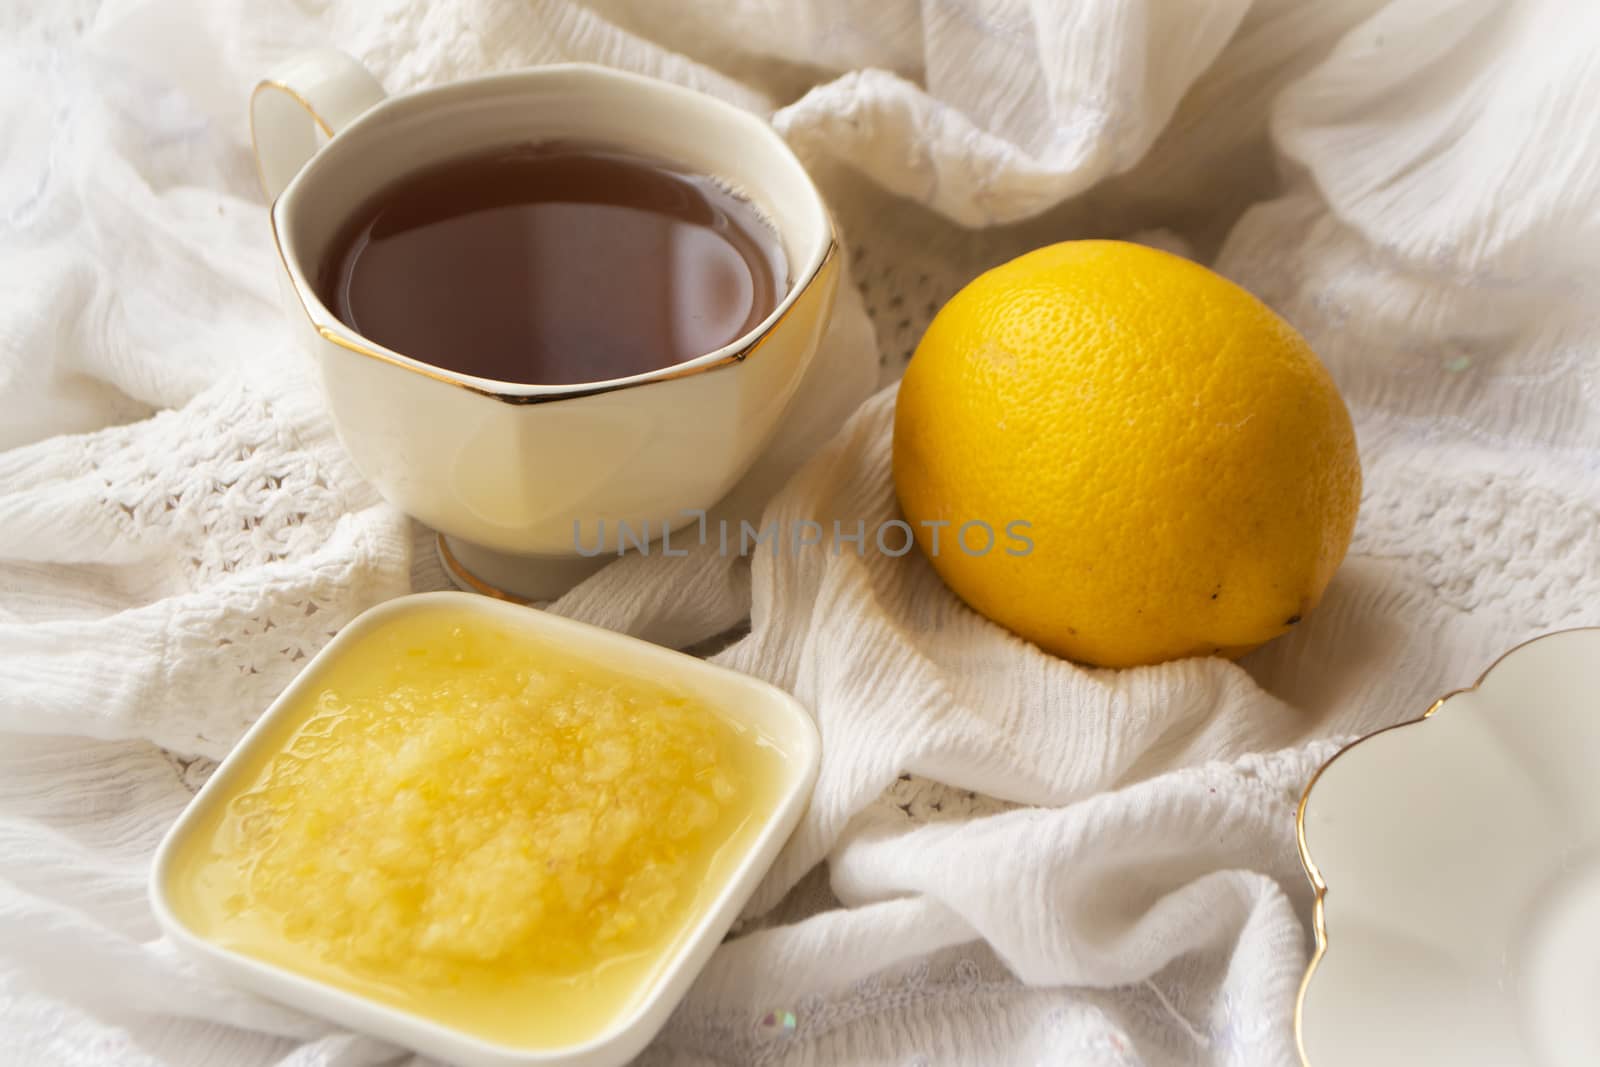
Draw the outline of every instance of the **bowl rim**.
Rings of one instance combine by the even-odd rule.
[[[1374,730],[1343,745],[1318,767],[1304,787],[1296,812],[1296,843],[1302,869],[1314,892],[1312,927],[1315,945],[1295,997],[1293,1020],[1296,1049],[1302,1067],[1312,1067],[1304,1039],[1304,1010],[1312,980],[1329,948],[1325,919],[1325,901],[1328,885],[1312,854],[1306,835],[1306,816],[1313,792],[1323,774],[1340,758],[1358,746],[1390,732],[1427,723],[1452,699],[1478,690],[1497,667],[1512,655],[1535,643],[1567,634],[1600,630],[1600,626],[1578,626],[1542,633],[1522,641],[1501,653],[1468,685],[1451,690],[1433,700],[1420,716]]]
[[[763,680],[645,640],[524,605],[460,591],[435,591],[397,596],[367,609],[346,623],[296,674],[234,745],[164,833],[151,862],[146,885],[149,903],[160,928],[185,954],[224,973],[241,977],[236,987],[432,1056],[452,1048],[468,1062],[545,1067],[588,1065],[615,1051],[635,1056],[659,1030],[772,865],[808,806],[820,766],[821,740],[814,719],[792,695]],[[446,603],[521,624],[525,633],[558,634],[565,631],[625,653],[632,661],[619,669],[653,661],[687,675],[702,674],[765,698],[774,714],[789,720],[790,730],[777,748],[789,779],[752,842],[632,1009],[584,1041],[547,1048],[528,1048],[497,1042],[218,944],[190,927],[174,910],[167,887],[177,850],[241,771],[243,765],[343,649],[395,615]],[[717,711],[746,726],[757,721],[742,702],[707,700]],[[305,1007],[312,1000],[327,1010]]]

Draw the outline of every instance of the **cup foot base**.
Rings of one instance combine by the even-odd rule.
[[[548,602],[556,599],[616,558],[602,555],[591,558],[521,556],[498,552],[437,533],[435,545],[440,562],[452,583],[460,589],[522,604]]]

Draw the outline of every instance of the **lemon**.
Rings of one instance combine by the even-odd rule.
[[[1115,240],[1050,245],[992,269],[971,282],[942,308],[923,336],[899,388],[894,428],[893,474],[900,504],[922,550],[945,582],[975,610],[1052,653],[1095,666],[1128,666],[1204,654],[1239,655],[1291,628],[1316,605],[1350,545],[1361,493],[1359,458],[1350,416],[1330,376],[1303,338],[1263,303],[1233,283],[1187,259]]]

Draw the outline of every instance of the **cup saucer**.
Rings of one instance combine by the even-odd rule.
[[[1307,1067],[1356,1067],[1449,1063],[1462,1067],[1571,1067],[1600,1063],[1600,1025],[1590,1003],[1600,975],[1600,814],[1594,786],[1600,762],[1600,627],[1554,633],[1514,648],[1489,669],[1474,687],[1441,698],[1419,719],[1369,735],[1341,751],[1314,775],[1301,801],[1298,830],[1302,861],[1317,895],[1315,915],[1316,951],[1302,985],[1295,1021],[1301,1054]]]

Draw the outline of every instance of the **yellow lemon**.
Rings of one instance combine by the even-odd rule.
[[[1263,303],[1235,284],[1188,260],[1131,243],[1076,240],[1036,250],[980,275],[943,306],[921,341],[900,385],[895,418],[893,472],[899,501],[922,549],[945,582],[975,610],[1049,651],[1088,664],[1125,667],[1199,654],[1238,655],[1288,630],[1315,606],[1349,546],[1360,500],[1360,466],[1351,418],[1330,376],[1303,338]]]

